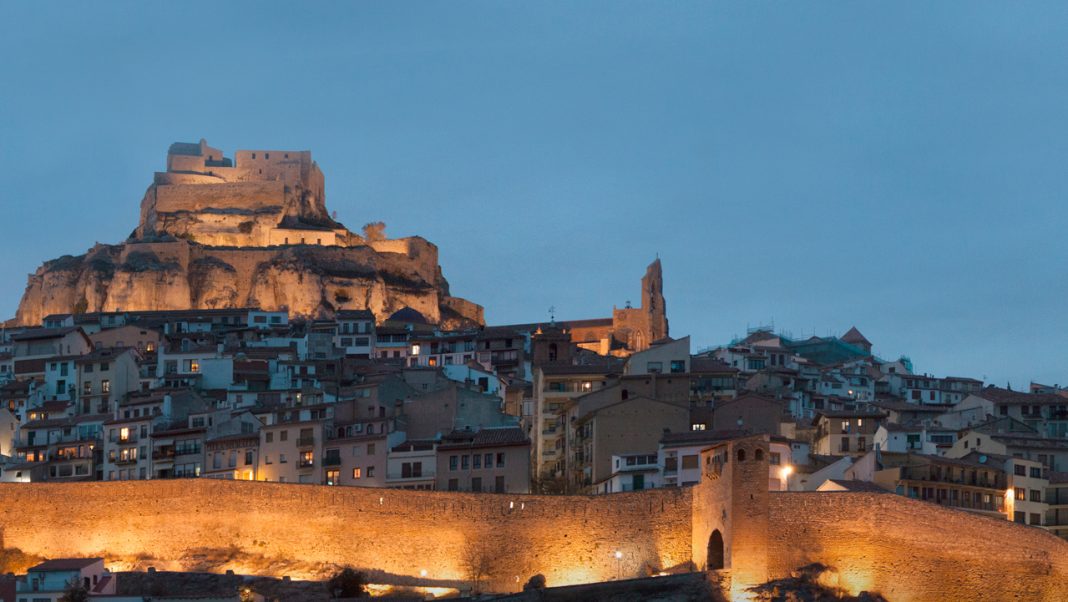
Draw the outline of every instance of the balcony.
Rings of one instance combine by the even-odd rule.
[[[297,447],[313,447],[315,443],[315,439],[314,436],[302,436],[297,438]]]
[[[130,457],[124,459],[122,458],[117,459],[113,462],[117,465],[129,465],[136,464],[138,460],[136,457],[128,458]]]
[[[153,450],[152,455],[152,460],[169,460],[173,459],[176,454],[176,450],[173,448],[167,447],[169,448],[158,448]]]
[[[314,467],[314,460],[308,460],[302,459],[297,461],[297,465],[298,469],[305,469]]]
[[[340,456],[327,456],[323,458],[322,463],[323,466],[338,466],[341,464],[341,460]]]
[[[200,445],[185,445],[181,446],[176,446],[174,449],[174,455],[178,456],[189,455],[193,455],[200,454],[202,449]]]

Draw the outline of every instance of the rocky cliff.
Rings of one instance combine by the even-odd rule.
[[[483,322],[481,306],[452,296],[438,264],[437,247],[422,238],[367,240],[326,217],[318,166],[310,162],[310,152],[238,151],[238,159],[249,157],[247,164],[235,166],[203,141],[199,144],[175,144],[168,155],[168,172],[158,173],[142,202],[140,223],[129,240],[121,244],[95,246],[83,255],[62,257],[45,263],[31,275],[15,320],[22,325],[38,324],[48,314],[102,311],[253,307],[275,310],[285,308],[295,317],[327,317],[339,309],[370,309],[380,321],[406,306],[419,311],[430,321],[450,328]],[[267,174],[253,162],[274,154],[279,162],[267,164]]]

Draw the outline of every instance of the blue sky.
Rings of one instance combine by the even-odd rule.
[[[238,148],[309,148],[327,176],[327,203],[351,229],[381,219],[392,236],[419,234],[436,243],[454,293],[484,304],[491,323],[543,320],[552,304],[561,318],[599,317],[639,296],[638,279],[657,252],[663,259],[672,335],[692,334],[696,347],[722,343],[754,324],[771,323],[796,335],[842,333],[856,323],[885,358],[908,354],[919,370],[942,375],[969,375],[1024,387],[1029,380],[1068,384],[1065,300],[1068,296],[1068,4],[964,2],[803,3],[613,2],[146,3],[0,3],[0,204],[3,208],[0,315],[12,316],[29,274],[45,259],[124,239],[136,225],[139,201],[171,142],[206,139],[229,153]]]

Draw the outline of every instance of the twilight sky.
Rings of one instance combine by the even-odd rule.
[[[769,323],[796,336],[842,332],[857,324],[884,357],[910,356],[920,372],[978,377],[1021,388],[1030,380],[1068,385],[1068,316],[1068,5],[1063,2],[816,3],[612,2],[378,2],[0,3],[0,229],[0,317],[13,316],[28,274],[47,259],[123,240],[136,225],[139,201],[171,142],[205,139],[230,154],[237,148],[310,149],[326,175],[328,206],[352,229],[382,219],[390,236],[421,235],[437,244],[453,293],[482,303],[491,324],[541,320],[553,304],[560,319],[601,317],[639,295],[638,278],[659,252],[673,336],[692,334],[695,348],[723,343],[752,325]]]

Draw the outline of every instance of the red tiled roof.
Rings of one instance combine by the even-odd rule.
[[[102,562],[102,558],[97,557],[95,558],[66,558],[49,560],[30,568],[29,571],[33,571],[37,572],[44,571],[63,571],[80,570],[93,564],[98,562]]]
[[[439,449],[451,449],[477,447],[494,447],[524,445],[529,445],[530,441],[521,428],[488,428],[477,431],[454,431],[444,437]]]

